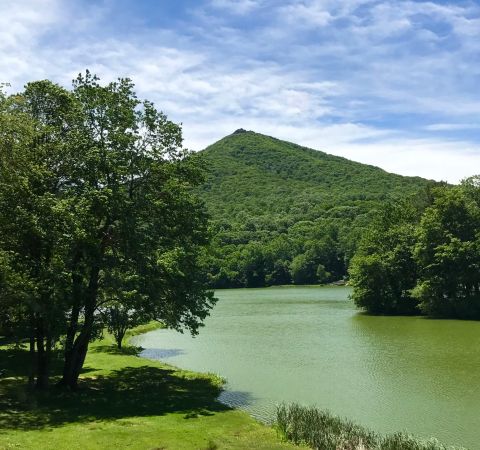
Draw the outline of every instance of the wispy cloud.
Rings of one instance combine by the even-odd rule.
[[[436,123],[425,126],[425,129],[429,131],[444,131],[465,130],[474,130],[479,129],[480,124],[470,123]]]
[[[132,2],[125,0],[99,2],[48,0],[5,0],[0,17],[0,81],[11,81],[15,90],[31,79],[49,78],[66,85],[80,71],[89,68],[107,81],[122,75],[133,78],[141,95],[153,100],[173,119],[183,123],[186,143],[190,148],[200,149],[240,126],[379,166],[394,172],[453,181],[480,171],[480,94],[478,87],[480,76],[480,6],[474,2],[386,0],[289,0],[281,3],[271,0],[217,0],[166,2]]]
[[[210,0],[210,6],[217,9],[221,9],[226,11],[230,13],[239,14],[245,14],[250,12],[261,6],[262,2],[261,0]]]

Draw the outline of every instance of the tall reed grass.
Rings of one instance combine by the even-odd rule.
[[[460,450],[459,448],[447,447],[434,439],[422,440],[404,433],[397,433],[386,436],[382,436],[368,429],[333,415],[327,411],[321,410],[314,407],[305,407],[294,403],[288,405],[282,404],[277,408],[276,421],[276,426],[283,438],[297,444],[303,444],[319,450]]]

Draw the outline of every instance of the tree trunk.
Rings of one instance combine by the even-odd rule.
[[[59,386],[67,387],[74,390],[78,387],[78,379],[84,363],[88,348],[88,344],[91,336],[91,332],[85,329],[84,329],[77,338],[70,352],[66,355],[62,379],[59,383]]]
[[[48,363],[49,355],[48,346],[49,342],[45,338],[43,318],[38,319],[37,330],[36,342],[37,348],[37,372],[36,389],[46,389],[48,386],[49,376],[48,369],[49,371]]]
[[[29,352],[30,362],[28,382],[28,387],[33,388],[35,384],[35,369],[36,363],[35,340],[35,321],[33,313],[30,318],[29,346]]]
[[[88,349],[88,345],[90,340],[95,317],[94,316],[97,302],[98,284],[100,268],[96,266],[91,269],[89,283],[85,299],[84,322],[80,333],[71,345],[71,349],[66,352],[65,357],[65,361],[62,380],[59,382],[59,386],[69,387],[71,389],[76,389],[78,385],[78,379],[83,366]]]
[[[79,318],[81,297],[82,285],[82,277],[79,271],[79,265],[81,257],[81,252],[77,251],[73,259],[72,270],[72,298],[73,302],[71,311],[70,320],[66,335],[65,348],[65,358],[66,360],[73,347],[75,336],[78,330],[78,322]]]
[[[70,321],[67,331],[66,335],[65,346],[65,354],[67,355],[72,350],[75,338],[78,328],[78,323],[80,310],[80,306],[78,301],[74,301],[74,303],[71,310]]]
[[[120,351],[122,348],[122,344],[124,337],[126,333],[126,330],[122,330],[117,333],[116,333],[115,337],[117,345],[117,347]]]

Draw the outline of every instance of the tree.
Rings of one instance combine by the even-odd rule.
[[[412,296],[411,291],[414,287],[417,279],[417,266],[413,258],[416,224],[422,214],[410,198],[395,204],[387,204],[381,211],[366,231],[356,254],[351,261],[350,272],[350,282],[353,288],[352,297],[356,305],[373,314],[413,314],[418,313],[418,301]]]
[[[330,278],[331,274],[330,273],[326,271],[325,267],[323,264],[319,264],[317,267],[316,274],[316,279],[318,283],[323,283],[327,282]]]
[[[22,304],[31,320],[31,333],[35,333],[37,354],[48,355],[57,339],[64,335],[65,359],[61,384],[75,389],[90,342],[101,319],[98,310],[113,301],[123,308],[133,308],[176,329],[186,329],[195,334],[214,303],[213,295],[206,287],[203,267],[200,260],[201,249],[208,243],[207,216],[193,189],[204,178],[202,161],[182,148],[181,128],[170,121],[148,101],[140,102],[135,95],[131,81],[123,78],[102,87],[98,78],[87,72],[74,80],[72,92],[46,81],[30,83],[22,94],[2,99],[1,128],[2,137],[0,200],[1,250],[9,255],[9,267],[20,277],[25,278],[26,300]],[[41,367],[41,385],[45,385],[49,370]]]
[[[438,190],[434,204],[426,210],[419,227],[415,252],[415,259],[420,269],[419,280],[412,294],[419,300],[423,312],[433,316],[480,319],[480,176],[467,179],[459,186],[449,189]]]
[[[36,365],[36,386],[42,388],[47,386],[50,354],[64,322],[57,319],[63,308],[66,281],[63,254],[66,248],[64,236],[68,235],[71,222],[68,212],[68,201],[61,200],[62,183],[67,175],[61,171],[68,158],[68,150],[63,139],[72,103],[68,92],[50,83],[40,82],[28,85],[23,94],[9,97],[3,95],[0,102],[0,248],[5,256],[3,260],[4,272],[8,274],[0,296],[3,305],[10,306],[7,318],[19,339],[29,338],[32,360]]]
[[[316,282],[316,266],[313,260],[309,256],[308,254],[301,254],[294,257],[291,264],[290,269],[292,279],[295,284],[312,284]]]
[[[148,321],[147,316],[142,314],[141,310],[128,307],[121,303],[115,303],[105,308],[102,313],[104,318],[104,322],[107,329],[113,336],[117,345],[118,349],[122,348],[123,340],[127,331]]]
[[[354,291],[352,296],[357,305],[372,313],[391,314],[413,314],[420,312],[432,316],[480,320],[480,176],[467,179],[459,186],[438,186],[427,191],[425,196],[417,201],[408,200],[399,205],[387,207],[365,234],[359,249],[352,261],[350,272]]]

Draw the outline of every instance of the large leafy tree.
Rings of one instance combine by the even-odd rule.
[[[46,385],[48,373],[48,354],[58,337],[64,336],[65,362],[61,384],[75,388],[88,348],[102,317],[98,312],[111,301],[128,303],[125,307],[141,310],[143,315],[162,321],[168,326],[196,333],[214,302],[211,292],[206,289],[199,256],[208,239],[207,220],[203,206],[191,189],[202,180],[203,173],[200,161],[183,149],[181,129],[147,101],[139,102],[129,79],[121,79],[104,86],[89,72],[77,77],[70,92],[47,81],[30,83],[22,94],[2,99],[1,183],[0,188],[2,238],[0,248],[5,255],[4,272],[17,274],[3,279],[24,279],[25,301],[20,303],[30,324],[30,335],[34,337],[38,354],[46,355],[38,369],[37,384]]]
[[[415,250],[415,258],[420,270],[419,279],[413,295],[419,300],[422,309],[425,313],[436,316],[480,319],[480,176],[467,179],[459,186],[439,192],[433,205],[426,210],[418,230],[418,238]]]

